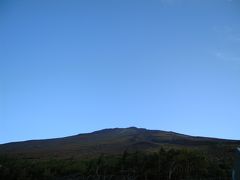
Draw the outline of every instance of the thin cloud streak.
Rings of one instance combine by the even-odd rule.
[[[221,52],[216,52],[215,55],[215,57],[221,60],[228,62],[233,62],[239,65],[240,65],[240,57],[235,56],[231,56]]]

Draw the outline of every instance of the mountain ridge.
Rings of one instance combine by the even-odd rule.
[[[110,131],[117,130],[123,130],[130,129],[143,130],[155,132],[160,132],[172,134],[176,134],[177,135],[190,137],[197,138],[211,139],[227,141],[233,141],[240,142],[240,140],[235,139],[225,138],[212,137],[197,135],[192,135],[181,133],[176,132],[174,131],[170,131],[160,130],[154,129],[140,128],[133,126],[129,127],[123,128],[115,127],[117,128],[107,128],[90,132],[81,133],[67,136],[59,137],[50,138],[36,139],[25,140],[15,141],[8,142],[4,143],[0,143],[0,146],[3,145],[11,144],[16,143],[30,142],[34,141],[38,141],[53,140],[62,139],[79,136],[83,135],[94,134]]]
[[[89,133],[78,134],[76,135],[59,138],[36,140],[32,140],[17,142],[13,142],[4,144],[0,144],[0,155],[3,154],[18,155],[30,157],[55,156],[57,157],[84,156],[88,156],[100,154],[119,154],[126,150],[131,151],[141,150],[142,151],[155,151],[161,147],[170,148],[187,148],[208,149],[213,146],[234,149],[240,145],[240,140],[234,140],[215,138],[210,137],[192,136],[169,131],[155,130],[151,130],[143,128],[131,127],[126,128],[109,128],[96,131]]]

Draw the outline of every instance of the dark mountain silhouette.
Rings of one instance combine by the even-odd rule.
[[[232,153],[237,146],[240,146],[240,141],[236,140],[231,140],[212,138],[191,136],[177,133],[157,130],[149,130],[141,128],[130,127],[128,128],[120,128],[106,129],[89,133],[61,138],[41,140],[35,140],[9,143],[0,145],[0,154],[16,155],[21,156],[25,156],[29,158],[50,157],[75,157],[90,156],[102,154],[119,154],[126,150],[135,152],[137,150],[144,151],[157,151],[160,147],[169,148],[186,148],[206,150],[211,153],[217,152],[219,155],[228,153]]]

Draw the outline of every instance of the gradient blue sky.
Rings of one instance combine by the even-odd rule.
[[[132,126],[173,131],[193,135],[210,136],[224,138],[240,139],[240,1],[235,0],[65,0],[0,0],[0,143],[23,140],[59,137],[98,130],[103,128]]]

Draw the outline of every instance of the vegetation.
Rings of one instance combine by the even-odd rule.
[[[137,151],[133,153],[130,153],[126,151],[120,155],[114,155],[108,156],[103,154],[96,158],[88,159],[84,158],[80,159],[73,158],[65,159],[26,159],[22,157],[14,157],[0,156],[0,179],[8,180],[53,180],[58,179],[62,180],[66,179],[93,180],[148,180],[162,179],[164,180],[199,179],[213,179],[218,177],[230,179],[231,175],[231,166],[232,162],[225,161],[224,159],[214,158],[195,150],[180,150],[172,149],[166,150],[162,148],[157,152],[152,152],[150,153]]]

